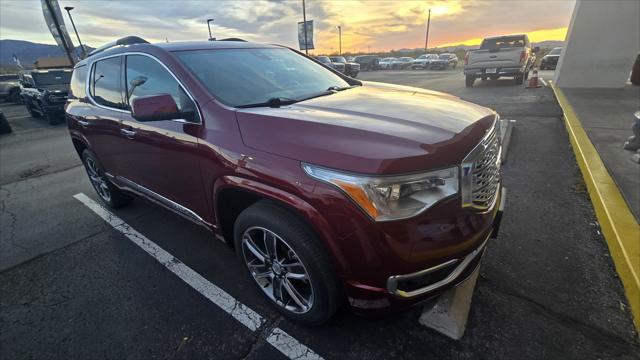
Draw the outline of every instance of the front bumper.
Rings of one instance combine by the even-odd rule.
[[[350,304],[355,311],[363,314],[388,312],[403,309],[421,303],[442,293],[448,289],[457,285],[467,279],[480,264],[489,239],[494,238],[498,235],[506,198],[506,190],[502,187],[497,204],[490,212],[495,214],[489,228],[483,231],[476,246],[461,255],[433,265],[425,269],[406,274],[395,275],[389,276],[384,289],[358,284],[347,284],[347,293]]]

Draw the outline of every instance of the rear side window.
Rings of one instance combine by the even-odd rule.
[[[85,98],[86,94],[86,86],[87,66],[83,65],[78,67],[74,69],[71,79],[69,99],[80,99]]]
[[[174,77],[157,61],[147,56],[139,55],[128,55],[126,62],[126,87],[127,103],[130,104],[137,97],[164,94],[168,94],[172,96],[180,111],[191,111],[196,112],[195,105]]]
[[[124,108],[122,97],[121,84],[121,57],[115,57],[102,60],[96,61],[92,72],[90,83],[90,95],[97,104],[113,108],[122,109]]]
[[[480,49],[489,49],[487,50],[496,49],[510,48],[525,47],[525,37],[520,35],[521,36],[508,36],[497,38],[485,39],[482,43]]]

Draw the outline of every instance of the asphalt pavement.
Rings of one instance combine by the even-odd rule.
[[[274,329],[281,329],[318,356],[328,359],[639,359],[640,349],[623,292],[593,212],[563,126],[561,110],[549,88],[526,89],[510,80],[478,81],[474,87],[466,88],[460,70],[448,71],[394,71],[362,72],[359,79],[396,83],[444,91],[497,110],[504,119],[516,119],[504,173],[508,196],[500,236],[489,243],[474,296],[466,336],[457,342],[419,325],[420,308],[376,319],[360,318],[343,308],[332,322],[319,328],[306,328],[285,320],[260,297],[250,279],[245,278],[234,252],[204,229],[140,199],[131,207],[115,212],[116,216],[198,275],[262,317],[256,330],[247,327],[175,272],[73,196],[81,193],[98,202],[63,125],[49,126],[44,120],[29,118],[23,106],[0,104],[15,132],[0,136],[0,359],[101,359],[105,358],[154,359],[283,359],[296,357],[289,344],[273,340]],[[550,79],[550,72],[540,72],[543,78]]]

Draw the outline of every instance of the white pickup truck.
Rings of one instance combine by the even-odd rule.
[[[524,34],[506,35],[485,38],[482,42],[479,49],[475,50],[469,50],[465,57],[464,65],[465,83],[467,87],[471,87],[477,78],[484,80],[488,78],[493,79],[497,79],[501,77],[513,77],[517,84],[522,84],[524,80],[528,78],[528,73],[535,61],[535,53],[538,49],[532,49],[528,36]]]

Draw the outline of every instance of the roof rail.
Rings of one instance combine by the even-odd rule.
[[[227,38],[223,39],[216,40],[218,41],[226,41],[243,42],[247,42],[246,40],[239,38]]]
[[[88,54],[91,56],[104,51],[113,47],[145,43],[149,44],[149,42],[139,37],[135,36],[127,36],[106,44],[102,46],[97,48]]]

